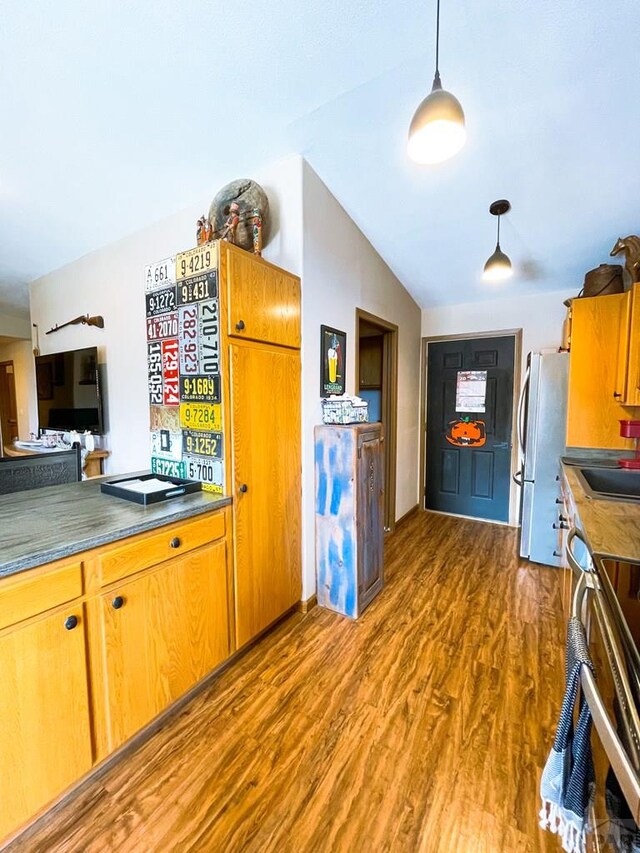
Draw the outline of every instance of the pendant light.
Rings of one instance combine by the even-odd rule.
[[[454,95],[442,88],[439,69],[440,0],[437,0],[437,9],[435,74],[431,93],[418,106],[410,125],[408,143],[408,154],[411,159],[420,164],[434,164],[442,162],[455,155],[463,146],[466,140],[465,117],[460,103]]]
[[[513,270],[510,258],[500,249],[500,216],[506,214],[511,208],[511,203],[507,200],[503,199],[495,201],[490,205],[489,212],[498,218],[497,227],[497,239],[496,248],[494,252],[485,264],[483,274],[483,280],[493,282],[505,280],[512,275]]]

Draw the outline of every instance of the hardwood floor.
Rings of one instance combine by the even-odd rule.
[[[6,850],[95,852],[242,851],[313,853],[400,851],[414,853],[521,853],[559,850],[557,838],[543,834],[537,827],[539,773],[551,743],[562,691],[564,630],[557,572],[518,560],[517,530],[426,513],[415,513],[386,543],[386,587],[356,624],[317,607],[306,615],[295,613],[194,700],[140,748]]]

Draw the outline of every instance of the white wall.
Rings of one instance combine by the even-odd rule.
[[[38,423],[37,408],[37,401],[35,387],[35,366],[31,341],[17,339],[13,342],[7,343],[0,346],[0,362],[12,360],[14,365],[18,427],[19,439],[27,440],[31,432],[36,432]],[[3,437],[3,441],[7,442],[7,437]]]
[[[526,367],[526,353],[548,347],[560,346],[563,321],[566,314],[565,299],[576,295],[576,287],[570,289],[518,297],[514,297],[424,309],[422,313],[422,333],[423,337],[442,336],[522,328],[523,334],[521,370]]]
[[[106,383],[106,427],[105,446],[112,452],[104,468],[108,473],[123,473],[149,467],[149,412],[147,388],[144,286],[144,267],[149,264],[195,245],[196,222],[200,215],[207,212],[216,187],[198,203],[137,233],[100,249],[33,282],[30,287],[31,320],[39,325],[40,351],[45,354],[98,345],[100,363],[105,365]],[[298,274],[302,267],[302,161],[300,157],[292,157],[277,162],[254,176],[263,185],[272,203],[272,239],[264,254],[266,258]],[[49,336],[44,333],[52,327],[85,313],[104,316],[105,329],[83,326],[72,326]]]
[[[303,186],[304,230],[302,287],[303,385],[303,597],[308,598],[315,591],[313,427],[321,421],[321,406],[319,392],[320,324],[332,326],[347,332],[346,384],[348,393],[355,393],[355,361],[356,341],[355,308],[361,308],[399,326],[396,518],[400,517],[418,503],[419,407],[420,308],[306,161],[303,166]]]
[[[30,339],[30,333],[31,327],[28,317],[11,315],[5,312],[0,312],[0,337],[10,337],[26,339]]]

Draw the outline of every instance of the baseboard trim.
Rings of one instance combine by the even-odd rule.
[[[402,524],[409,519],[418,511],[420,507],[419,503],[416,503],[415,505],[399,518],[396,522],[396,529]]]
[[[305,600],[301,600],[297,603],[296,607],[296,611],[305,615],[317,606],[317,595],[313,594],[312,596]]]

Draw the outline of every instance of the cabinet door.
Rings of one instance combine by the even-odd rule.
[[[359,613],[378,592],[383,582],[383,538],[384,534],[383,513],[383,494],[384,490],[383,475],[383,447],[381,433],[360,433],[358,441],[357,504],[358,550],[358,565]]]
[[[618,341],[618,346],[614,394],[614,398],[618,401],[624,403],[627,399],[627,384],[629,361],[630,333],[631,303],[632,292],[626,292],[620,301],[619,314]]]
[[[70,604],[68,608],[29,624],[11,629],[0,637],[0,755],[2,759],[0,778],[0,839],[27,820],[91,768],[92,756],[83,606]],[[74,615],[78,623],[70,629],[64,627],[67,617]]]
[[[111,751],[143,727],[208,673],[229,655],[228,616],[226,570],[226,543],[222,541],[202,548],[115,588],[98,599],[103,640],[102,663],[106,685],[107,749]]]
[[[630,305],[630,317],[627,329],[626,364],[626,384],[624,401],[629,405],[634,406],[640,405],[640,284],[634,284],[631,292],[627,294]]]
[[[298,278],[264,262],[241,250],[226,247],[226,265],[228,320],[228,335],[297,348],[300,348],[300,284]]]
[[[232,411],[236,594],[236,631],[238,648],[250,640],[299,600],[301,591],[301,467],[300,430],[300,358],[298,352],[249,344],[230,346]]]

